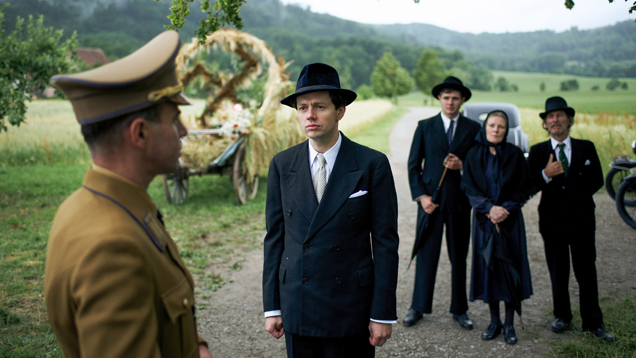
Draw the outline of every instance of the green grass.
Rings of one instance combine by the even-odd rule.
[[[510,84],[516,84],[519,88],[519,92],[477,91],[472,91],[473,95],[470,102],[511,102],[522,108],[543,109],[547,98],[553,96],[561,96],[565,98],[570,106],[580,113],[598,114],[602,112],[622,114],[626,112],[632,115],[636,114],[636,79],[619,79],[623,82],[628,82],[628,90],[617,89],[609,92],[605,87],[610,78],[585,77],[580,76],[536,73],[493,71],[494,78],[503,77],[507,79]],[[407,95],[399,97],[399,104],[407,106],[422,106],[425,98],[429,101],[428,105],[438,106],[437,100],[433,102],[430,96],[425,97],[421,92],[413,92]],[[581,88],[576,91],[560,91],[560,82],[576,78]],[[540,91],[540,83],[545,81],[546,87],[545,92]],[[591,91],[593,85],[599,85],[599,91]]]
[[[566,340],[555,340],[554,347],[544,356],[555,358],[568,358],[572,357],[583,358],[609,357],[616,358],[622,357],[631,358],[636,357],[636,304],[633,297],[629,298],[603,297],[600,302],[603,312],[604,320],[606,327],[615,337],[616,341],[612,343],[605,342],[599,339],[587,332],[583,333],[580,328],[581,324],[580,314],[576,308],[574,311],[574,318],[572,323],[574,338]]]

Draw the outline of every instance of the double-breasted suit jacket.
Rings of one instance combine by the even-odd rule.
[[[53,222],[48,242],[45,281],[44,285],[47,309],[51,325],[66,358],[83,357],[198,357],[198,344],[204,342],[196,333],[194,312],[194,280],[180,257],[175,244],[157,217],[157,208],[145,189],[112,172],[100,168],[88,170],[82,187],[70,196],[60,207]]]
[[[603,176],[600,162],[594,144],[590,141],[571,138],[571,151],[572,155],[567,178],[564,174],[556,176],[547,184],[543,178],[542,172],[549,160],[550,154],[557,161],[558,157],[553,149],[550,140],[534,145],[531,149],[528,160],[536,188],[542,193],[538,209],[540,217],[539,224],[541,232],[571,232],[576,229],[584,231],[595,230],[595,204],[592,197],[603,185]]]
[[[393,177],[387,157],[381,153],[353,142],[342,134],[342,143],[320,205],[315,196],[309,164],[309,142],[301,143],[278,154],[273,158],[269,170],[266,214],[267,232],[264,242],[263,298],[265,311],[281,310],[284,331],[303,336],[328,337],[348,337],[368,331],[369,320],[396,320],[396,292],[398,263],[397,200]]]
[[[439,183],[445,168],[443,163],[448,154],[452,153],[464,161],[468,152],[475,144],[474,138],[481,128],[478,124],[460,114],[452,141],[449,148],[441,114],[419,121],[414,135],[408,162],[409,181],[413,200],[423,195],[432,195]],[[460,189],[461,175],[459,170],[448,170],[441,188],[439,200],[440,209],[447,207],[451,211],[471,210],[470,204],[466,196]]]

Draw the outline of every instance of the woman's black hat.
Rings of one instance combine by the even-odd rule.
[[[556,97],[551,97],[546,100],[545,107],[545,112],[540,113],[539,116],[543,119],[545,119],[548,113],[554,111],[558,110],[562,110],[566,112],[570,117],[574,117],[575,113],[575,110],[567,105],[567,102],[563,98],[559,96],[554,96]]]
[[[297,83],[295,92],[280,101],[283,104],[293,108],[295,98],[300,95],[312,92],[328,90],[339,93],[345,100],[345,106],[350,104],[356,99],[357,95],[354,91],[341,88],[338,73],[333,67],[322,63],[315,63],[304,66],[299,76]]]
[[[468,101],[472,95],[471,91],[463,85],[462,81],[457,78],[453,76],[449,76],[442,83],[437,85],[432,89],[432,93],[433,97],[437,98],[442,90],[447,88],[457,90],[462,94],[464,101]]]

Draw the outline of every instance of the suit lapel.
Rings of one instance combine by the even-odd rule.
[[[331,174],[321,202],[318,206],[306,236],[305,241],[310,240],[336,213],[344,204],[355,188],[364,172],[358,168],[357,154],[352,142],[342,134],[342,143],[335,162],[333,170]]]
[[[585,157],[581,150],[580,143],[577,139],[570,138],[571,147],[571,153],[568,173],[578,172],[580,168],[584,165],[583,161]],[[568,174],[568,179],[570,176]]]
[[[438,114],[434,119],[433,126],[433,132],[440,146],[448,152],[449,148],[446,133],[441,115],[442,114]]]
[[[290,167],[290,172],[283,174],[283,179],[292,194],[294,200],[302,213],[308,221],[312,220],[318,206],[309,165],[309,156],[308,147],[309,143],[307,141],[299,146]]]
[[[451,153],[456,150],[459,145],[463,142],[468,133],[465,121],[469,119],[464,118],[461,114],[458,118],[456,127],[449,151]]]

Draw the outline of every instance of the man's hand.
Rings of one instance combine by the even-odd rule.
[[[370,338],[369,336],[370,345],[380,347],[391,337],[392,329],[392,324],[387,324],[371,321],[370,320],[369,328]]]
[[[282,320],[282,316],[272,316],[266,318],[266,326],[265,328],[267,332],[268,332],[277,339],[284,335],[284,330]]]
[[[487,215],[491,220],[494,224],[498,224],[502,222],[508,217],[509,213],[506,209],[500,206],[492,206],[492,207],[488,215]]]
[[[199,358],[213,358],[213,357],[207,346],[203,344],[200,344],[199,347]]]
[[[449,169],[456,170],[462,170],[463,168],[463,162],[455,155],[451,153],[445,158],[444,163],[445,167]]]
[[[544,174],[549,178],[551,178],[564,173],[563,166],[561,162],[562,161],[554,161],[554,155],[550,153],[550,157],[548,162],[544,170]]]
[[[423,196],[419,198],[422,207],[427,214],[432,214],[436,209],[439,205],[434,203],[431,199],[433,197],[426,195]]]

